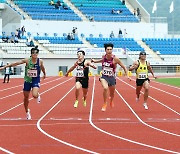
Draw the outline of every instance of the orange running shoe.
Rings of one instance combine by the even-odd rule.
[[[102,112],[106,111],[107,103],[104,103],[102,107],[101,111],[104,111]]]

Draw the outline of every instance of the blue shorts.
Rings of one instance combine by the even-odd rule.
[[[25,80],[24,85],[23,91],[30,91],[32,89],[30,88],[36,87],[40,88],[40,82],[31,82],[33,83],[27,82]]]
[[[106,80],[108,84],[108,86],[115,86],[116,84],[116,80],[114,76],[108,76],[102,75],[101,78]]]

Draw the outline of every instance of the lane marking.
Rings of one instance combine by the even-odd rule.
[[[112,136],[119,139],[132,143],[143,146],[154,149],[162,151],[170,152],[171,153],[179,154],[179,152],[174,151],[165,149],[150,145],[135,141],[122,137],[115,135],[104,130],[96,126],[92,121],[92,114],[94,99],[95,83],[95,76],[94,78],[93,89],[92,93],[91,102],[90,110],[89,121],[92,126],[93,127],[101,132],[110,136]]]
[[[154,98],[150,96],[148,97],[150,98],[156,102],[167,108],[177,114],[180,115],[180,113],[176,111],[164,104]],[[117,79],[126,84],[134,89],[136,89],[136,88],[129,84],[118,78]],[[143,94],[144,94],[142,91],[140,92]]]
[[[167,92],[163,90],[150,85],[150,87],[151,87],[157,90],[165,93],[175,97],[180,98],[180,96],[178,96],[174,94]],[[131,79],[134,81],[137,81],[133,79]]]
[[[46,90],[43,92],[41,92],[41,95],[48,92],[49,91],[67,82],[72,79],[73,79],[73,77],[60,83],[55,86],[52,87],[47,90]],[[19,104],[1,113],[0,112],[0,116],[18,107],[24,104],[24,102],[23,102]],[[29,100],[30,102],[30,100],[34,99],[32,96]]]
[[[45,117],[60,103],[75,87],[75,86],[71,88],[60,100],[47,111],[42,117],[38,120],[37,125],[38,130],[44,134],[45,135],[52,139],[57,141],[61,143],[74,148],[82,151],[88,152],[93,154],[97,154],[99,153],[86,149],[82,148],[77,146],[64,141],[57,138],[49,134],[42,129],[40,125],[41,122],[44,118]]]
[[[13,96],[20,93],[23,93],[22,89],[21,91],[8,95],[5,96],[0,98],[0,100],[7,98],[11,96]],[[62,78],[58,78],[54,80],[49,81],[42,84],[40,85],[45,85],[52,82],[62,79],[63,77]]]
[[[0,146],[0,150],[9,154],[14,154],[14,153],[8,150],[1,147]]]
[[[127,102],[117,90],[115,89],[116,92],[128,107],[131,111],[141,123],[151,128],[161,132],[175,136],[180,137],[180,135],[178,134],[177,134],[163,130],[156,127],[150,125],[143,121],[136,113]]]

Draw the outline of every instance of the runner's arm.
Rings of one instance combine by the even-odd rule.
[[[130,65],[129,71],[131,71],[138,68],[138,62],[136,60],[131,67]]]
[[[69,73],[73,71],[76,67],[77,66],[77,62],[66,72],[65,76],[67,77]]]
[[[85,65],[89,66],[95,69],[98,68],[94,65],[89,61],[87,61]]]
[[[9,64],[4,66],[0,68],[0,70],[2,70],[8,67],[12,67],[22,64],[27,63],[27,59],[22,59],[22,60]]]
[[[154,79],[155,78],[156,79],[158,77],[155,76],[151,66],[150,65],[149,61],[148,63],[148,67],[147,65],[148,69],[152,75]]]
[[[97,60],[93,59],[91,59],[91,62],[98,63],[102,63],[102,59]]]

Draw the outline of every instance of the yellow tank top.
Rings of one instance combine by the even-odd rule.
[[[138,59],[139,66],[136,71],[136,78],[139,79],[144,79],[148,78],[148,73],[147,62],[146,60],[145,64],[142,64]]]

